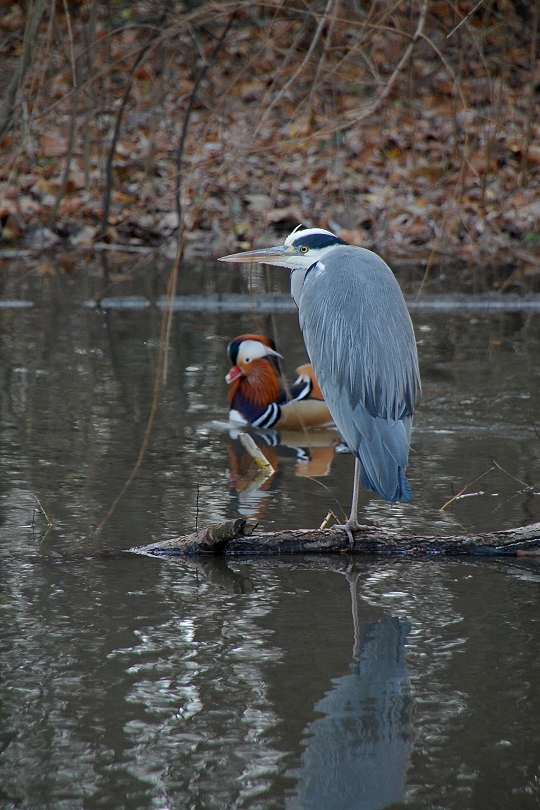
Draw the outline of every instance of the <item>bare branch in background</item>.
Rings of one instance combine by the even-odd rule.
[[[527,174],[529,151],[532,139],[532,127],[535,116],[537,112],[538,100],[537,56],[539,14],[539,0],[533,0],[532,25],[532,30],[530,50],[530,82],[525,135],[522,153],[521,170],[520,172],[519,183],[522,187],[525,183]]]
[[[304,58],[292,76],[274,97],[271,103],[265,111],[254,133],[255,137],[271,111],[295,82],[310,60],[321,34],[334,0],[328,0],[326,7],[319,21],[318,25],[307,52]]]
[[[0,110],[0,139],[11,126],[17,106],[18,97],[21,90],[26,73],[31,63],[32,51],[35,45],[36,36],[44,10],[45,0],[35,0],[28,5],[22,50],[17,66],[9,83]]]
[[[454,35],[455,32],[477,11],[479,7],[483,4],[484,0],[480,0],[466,15],[447,35],[447,39]]]
[[[412,54],[416,44],[423,34],[425,25],[428,8],[428,0],[423,0],[415,33],[413,37],[383,90],[380,93],[377,98],[362,111],[350,122],[349,126],[362,120],[372,115],[379,108],[389,95],[393,88],[400,74],[405,67]]]
[[[208,60],[205,61],[195,80],[185,115],[176,156],[176,170],[175,189],[176,209],[178,216],[178,223],[179,235],[182,229],[181,179],[182,177],[182,163],[188,130],[191,116],[199,88],[207,72],[209,67],[213,62],[224,42],[231,25],[236,14],[236,9],[230,16],[228,21]]]
[[[111,142],[109,148],[105,173],[105,184],[103,202],[103,209],[100,236],[104,237],[107,231],[109,222],[109,214],[113,182],[113,174],[112,176],[113,163],[122,122],[123,116],[131,90],[134,76],[136,70],[150,49],[155,43],[155,41],[160,32],[158,24],[157,29],[151,34],[146,44],[142,47],[133,64],[128,77],[127,83],[116,118],[115,126]],[[167,3],[161,17],[160,25],[164,22],[169,10],[169,3]]]

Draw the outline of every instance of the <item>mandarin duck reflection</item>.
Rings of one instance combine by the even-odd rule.
[[[324,400],[310,363],[297,368],[298,377],[287,395],[280,386],[280,372],[279,361],[281,357],[271,339],[263,335],[245,334],[237,337],[229,343],[227,351],[232,367],[225,378],[230,387],[228,395],[230,406],[229,419],[239,424],[248,424],[258,428],[284,430],[298,430],[332,424],[332,418]]]

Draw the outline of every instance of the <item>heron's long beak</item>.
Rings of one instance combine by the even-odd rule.
[[[218,261],[240,262],[244,263],[251,262],[260,262],[264,263],[273,259],[285,258],[291,254],[288,248],[283,245],[267,248],[233,254],[218,258]]]

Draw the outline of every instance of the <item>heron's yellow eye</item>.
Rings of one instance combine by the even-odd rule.
[[[309,251],[309,247],[305,245],[301,245],[303,246],[300,246],[300,252],[305,254],[306,253]]]

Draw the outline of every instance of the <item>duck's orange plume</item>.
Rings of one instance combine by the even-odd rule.
[[[243,390],[248,398],[256,405],[268,405],[276,400],[280,391],[278,378],[274,369],[270,362],[266,359],[257,359],[250,362],[248,372],[244,378],[246,386]]]
[[[242,367],[243,376],[234,380],[230,386],[227,399],[232,403],[238,393],[244,398],[256,406],[267,406],[276,400],[280,392],[279,382],[275,370],[269,361],[265,358],[253,360]]]
[[[257,341],[270,348],[275,351],[276,349],[274,341],[264,335],[254,334],[244,334],[234,338],[234,342],[239,344],[246,340],[252,340]]]

